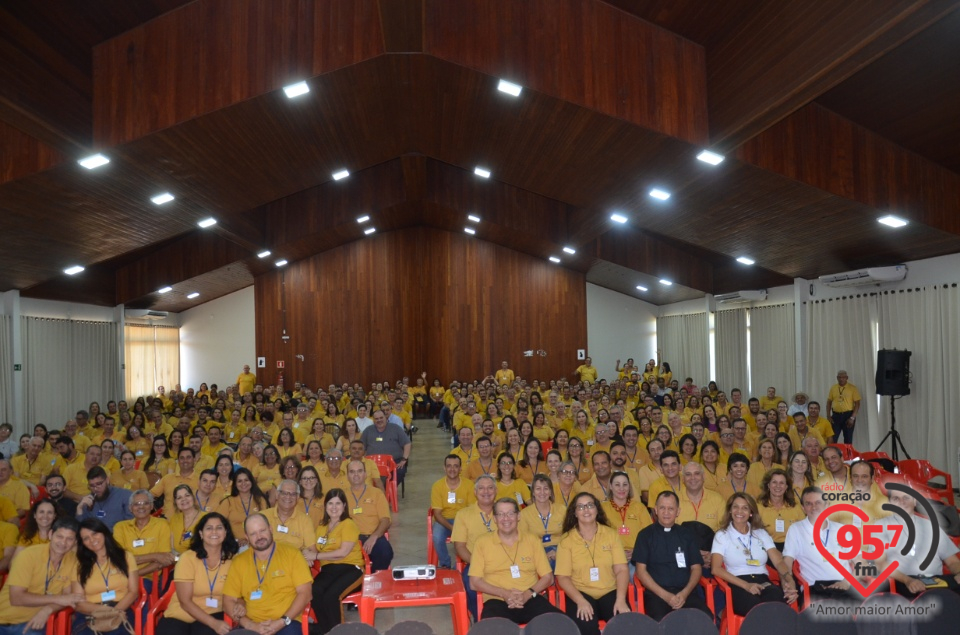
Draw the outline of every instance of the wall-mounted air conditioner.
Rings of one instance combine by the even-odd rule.
[[[125,312],[125,317],[133,319],[160,320],[168,317],[168,312],[142,309],[127,309]]]
[[[822,276],[818,277],[821,283],[831,287],[847,287],[903,281],[907,274],[907,265],[902,265],[883,267],[875,267]]]
[[[761,290],[747,290],[729,293],[715,295],[714,298],[717,303],[725,304],[742,303],[756,302],[765,300],[767,296],[766,288]]]

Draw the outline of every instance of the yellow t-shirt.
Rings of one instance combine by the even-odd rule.
[[[596,599],[616,589],[616,579],[612,566],[619,564],[626,565],[625,553],[617,531],[605,525],[598,525],[596,534],[590,542],[586,542],[576,529],[570,531],[562,538],[558,547],[555,572],[556,576],[568,576],[579,591]],[[599,580],[591,581],[590,568],[597,568]]]
[[[841,413],[853,411],[855,402],[861,401],[861,396],[856,386],[848,382],[843,388],[838,384],[834,384],[830,390],[828,396],[832,412]]]
[[[759,504],[757,505],[766,530],[775,543],[781,543],[785,541],[786,533],[791,525],[802,520],[806,517],[800,504],[790,507],[785,505],[779,510]],[[778,526],[782,529],[778,531]]]
[[[168,517],[175,511],[174,497],[173,492],[176,487],[182,484],[190,485],[191,491],[196,492],[198,487],[199,472],[195,470],[188,478],[178,474],[169,474],[162,477],[150,490],[154,496],[164,495],[164,515]]]
[[[126,575],[111,562],[102,570],[96,562],[92,571],[83,588],[87,603],[101,604],[101,593],[108,591],[113,591],[117,594],[113,601],[120,602],[128,592],[128,575]],[[134,554],[129,551],[125,552],[127,568],[130,576],[136,575],[138,568]]]
[[[508,485],[500,481],[497,482],[497,491],[496,496],[497,500],[504,497],[511,498],[517,501],[518,504],[522,506],[532,499],[530,489],[525,482],[515,477]]]
[[[702,523],[710,527],[714,532],[718,530],[725,508],[725,499],[715,491],[704,488],[702,492],[702,496],[698,505],[692,503],[686,490],[682,491],[680,495],[680,507],[676,522],[681,523],[695,521]]]
[[[279,484],[281,480],[278,463],[271,468],[264,465],[260,465],[254,471],[254,475],[258,485],[262,491],[266,492],[270,489]]]
[[[234,535],[238,539],[246,539],[244,527],[244,523],[248,515],[252,513],[265,511],[265,505],[263,509],[252,496],[246,508],[243,501],[239,495],[237,496],[231,496],[223,499],[217,508],[217,512],[227,518],[231,525]]]
[[[494,532],[480,536],[477,540],[471,555],[470,577],[481,579],[497,587],[515,590],[526,590],[534,586],[541,577],[552,571],[543,546],[536,536],[519,531],[516,544],[510,547],[504,545],[498,533]],[[519,578],[512,574],[512,566],[517,566],[519,570]],[[500,596],[490,595],[495,598]]]
[[[5,521],[16,521],[19,526],[19,521],[17,521],[18,515],[17,507],[15,505],[11,500],[3,496],[0,496],[0,520]]]
[[[562,526],[567,507],[561,502],[553,502],[550,511],[546,517],[541,516],[539,511],[533,503],[521,511],[519,525],[520,531],[535,536],[540,542],[544,549],[555,548],[559,542],[562,534]]]
[[[55,469],[61,469],[62,465],[62,460],[58,460],[60,456],[54,456],[41,453],[32,463],[25,454],[14,456],[10,461],[14,472],[21,480],[29,482],[35,485],[39,485],[42,478],[46,477]]]
[[[597,369],[593,366],[581,365],[576,369],[581,381],[596,382],[597,378]]]
[[[331,532],[330,525],[321,525],[317,527],[314,542],[314,546],[318,552],[321,564],[346,564],[364,568],[364,561],[362,551],[362,546],[359,539],[359,529],[351,517],[338,522]],[[322,554],[333,552],[339,549],[346,542],[354,542],[350,552],[343,558],[336,560],[325,560]]]
[[[18,510],[30,510],[30,494],[29,490],[22,482],[11,477],[6,484],[0,487],[0,495],[10,500]]]
[[[434,483],[431,489],[431,509],[440,510],[442,517],[449,520],[454,519],[458,512],[475,501],[474,482],[461,477],[459,485],[453,490],[449,490],[446,482],[446,478],[442,478]]]
[[[126,551],[135,555],[144,555],[156,553],[167,553],[172,550],[171,533],[170,525],[166,519],[151,516],[146,526],[141,531],[136,524],[136,519],[132,519],[118,522],[114,528],[114,537],[117,541]]]
[[[467,450],[465,450],[459,445],[449,453],[458,456],[461,460],[461,468],[464,469],[473,461],[478,459],[479,457],[478,451],[472,446]]]
[[[370,535],[375,531],[382,518],[392,518],[389,505],[383,492],[379,489],[368,485],[355,493],[352,488],[346,491],[349,512],[351,517],[357,525],[361,535]]]
[[[565,497],[560,487],[559,482],[553,483],[554,498],[557,503],[563,506],[564,510],[568,507],[571,500],[582,490],[582,486],[580,482],[575,480],[568,495]]]
[[[666,491],[672,491],[679,496],[686,489],[681,476],[680,479],[679,487],[675,488],[671,485],[665,476],[662,476],[648,486],[648,507],[655,508],[656,500],[660,493]]]
[[[169,521],[173,550],[181,554],[187,553],[197,524],[204,514],[202,512],[197,514],[192,523],[186,527],[184,525],[184,515],[179,511],[174,513]]]
[[[288,545],[275,543],[272,557],[262,560],[258,556],[255,562],[255,550],[249,549],[237,555],[233,560],[223,588],[223,595],[245,601],[247,616],[251,621],[258,622],[279,619],[296,598],[298,586],[312,583],[313,579],[306,561],[300,551]]]
[[[41,595],[46,594],[54,595],[69,592],[70,585],[77,576],[77,560],[74,552],[65,553],[58,569],[53,569],[49,563],[49,544],[40,544],[23,550],[14,557],[7,580],[0,592],[0,624],[21,624],[30,620],[37,614],[41,607],[12,606],[10,599],[10,591],[13,586],[24,588],[30,593]]]
[[[90,492],[86,475],[90,469],[85,466],[84,462],[78,461],[67,466],[63,473],[66,489],[71,492],[77,495],[82,496],[88,495]]]
[[[110,484],[115,487],[132,491],[149,488],[149,483],[145,473],[135,469],[125,474],[121,469],[110,475]]]
[[[646,527],[652,524],[651,514],[636,497],[624,508],[620,511],[615,510],[611,501],[605,501],[601,503],[609,521],[613,525],[619,536],[623,548],[632,550],[636,541],[637,534]]]
[[[315,525],[308,515],[304,513],[302,507],[295,506],[292,514],[285,522],[281,522],[278,511],[276,507],[270,508],[264,511],[263,515],[268,519],[275,541],[279,543],[284,543],[300,549],[310,545],[315,535]]]
[[[457,513],[451,537],[451,542],[461,542],[465,543],[467,550],[472,553],[477,539],[481,536],[497,530],[496,520],[492,511],[488,514],[483,513],[477,505],[473,504],[464,508]]]
[[[223,592],[225,584],[232,562],[231,560],[222,561],[218,567],[208,571],[203,560],[199,559],[194,551],[187,550],[181,554],[174,570],[174,577],[175,583],[193,582],[193,591],[192,598],[195,605],[208,614],[213,614],[223,611]],[[165,617],[191,623],[195,621],[182,607],[178,596],[175,592],[165,613]],[[216,602],[216,607],[211,606],[206,602],[212,597]],[[211,591],[211,582],[213,586]]]

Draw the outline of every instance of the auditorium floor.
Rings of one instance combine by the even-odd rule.
[[[426,515],[430,502],[430,489],[433,483],[443,475],[443,459],[451,450],[450,435],[436,428],[437,420],[421,419],[415,422],[419,430],[415,435],[410,465],[406,478],[406,493],[399,503],[400,512],[394,516],[389,533],[395,556],[392,566],[426,564]],[[381,609],[376,612],[376,628],[382,634],[396,623],[408,620],[417,620],[429,624],[436,635],[453,635],[453,625],[448,607],[419,607],[408,609]],[[345,611],[346,622],[359,622],[357,611]]]

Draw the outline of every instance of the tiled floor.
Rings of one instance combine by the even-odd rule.
[[[404,565],[426,564],[426,515],[430,502],[430,489],[433,483],[443,475],[443,459],[451,450],[450,435],[436,428],[437,420],[422,419],[415,421],[419,429],[415,436],[409,469],[406,478],[406,492],[399,504],[400,512],[394,516],[390,531],[390,540],[395,552],[393,566]],[[376,629],[382,633],[399,621],[416,620],[429,624],[436,635],[452,635],[453,629],[449,607],[419,607],[408,609],[381,609],[376,612]],[[348,611],[345,616],[347,622],[359,622],[358,612]]]

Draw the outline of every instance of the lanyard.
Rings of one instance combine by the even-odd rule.
[[[210,598],[214,598],[214,589],[219,572],[219,571],[222,566],[223,556],[221,555],[220,561],[211,581],[209,574],[210,569],[207,565],[207,561],[205,557],[203,561],[210,590]]]
[[[492,511],[491,513],[490,520],[486,518],[481,510],[480,515],[481,519],[486,528],[487,532],[491,532],[491,525],[493,518]]]
[[[108,559],[107,568],[107,572],[108,573],[104,574],[103,570],[98,561],[97,565],[99,572],[100,572],[105,584],[105,590],[108,591],[110,590],[109,578],[110,568],[110,563]]]
[[[584,546],[591,558],[591,562],[594,568],[596,568],[595,556],[596,544],[595,546],[596,538],[596,532],[594,535],[589,544],[584,538]],[[591,543],[593,547],[591,551]],[[579,528],[578,531],[579,534]]]
[[[483,462],[480,458],[479,463],[484,474],[487,475],[491,474],[491,472],[487,470],[488,469],[483,466]],[[492,469],[493,460],[491,458],[490,465],[489,463],[491,471]]]
[[[516,565],[517,555],[518,557],[520,546],[520,541],[518,538],[516,548],[513,557],[510,556],[502,542],[500,543],[503,550],[508,559],[509,559],[513,565]]]
[[[50,558],[48,555],[48,560],[46,573],[45,580],[45,589],[44,593],[45,595],[49,594],[49,587],[50,583],[59,571],[62,564],[62,557],[52,575],[50,573]]]
[[[350,491],[351,491],[351,496],[354,498],[355,502],[355,507],[359,507],[360,506],[360,502],[359,501],[364,495],[367,487],[365,483],[364,488],[359,497],[353,494],[352,488]]]
[[[258,589],[262,586],[263,581],[265,578],[275,552],[276,546],[275,542],[271,549],[270,555],[265,566],[263,571],[263,575],[260,574],[260,569],[257,565],[257,560],[255,552],[254,557],[255,570],[258,580]]]
[[[622,507],[618,506],[612,499],[610,502],[612,507],[618,512],[621,518],[621,525],[625,527],[625,522],[627,513],[629,508],[629,502]]]
[[[736,491],[737,493],[737,487],[735,484],[734,480],[731,478],[730,482],[731,486],[735,493]],[[746,493],[747,482],[746,478],[745,477],[742,492]]]
[[[693,507],[695,511],[695,519],[698,520],[699,516],[699,509],[703,502],[703,495],[701,492],[700,503],[695,505],[688,495],[687,499]]]
[[[251,509],[253,505],[253,497],[252,492],[250,496],[250,501],[249,505],[245,505],[242,498],[242,495],[238,495],[238,499],[239,498],[246,517],[248,517]]]
[[[304,498],[304,503],[305,513],[309,514],[309,509],[312,499],[307,500],[309,499]]]
[[[741,538],[737,537],[738,541],[744,549],[745,554],[752,558],[752,530],[749,534],[749,546],[743,543]]]
[[[566,495],[563,494],[562,489],[558,488],[560,491],[561,498],[563,499],[564,503],[565,506],[569,507],[570,497],[572,496],[572,492],[573,488],[571,487],[570,493]]]
[[[207,510],[207,506],[201,502],[199,495],[199,490],[195,495],[199,506],[201,511],[205,511]],[[207,502],[209,503],[210,497],[208,496]]]
[[[538,509],[537,513],[540,518],[544,528],[545,532],[547,532],[549,522],[552,515],[552,511],[547,514],[546,519],[541,515]]]

